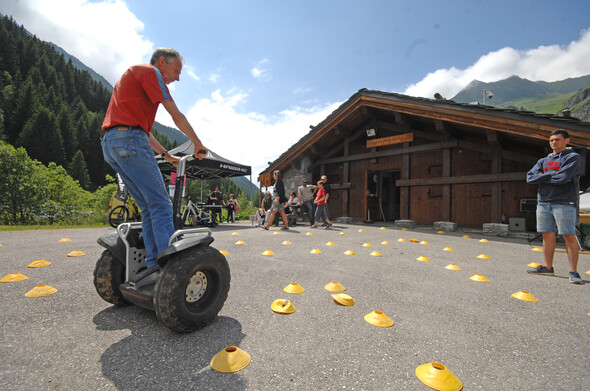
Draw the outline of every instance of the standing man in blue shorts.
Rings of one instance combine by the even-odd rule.
[[[527,272],[531,274],[548,275],[554,275],[553,260],[556,247],[555,230],[564,237],[569,264],[569,282],[573,284],[585,284],[577,271],[579,251],[579,243],[576,236],[576,228],[578,197],[578,171],[581,159],[579,155],[566,145],[571,141],[568,132],[562,129],[552,131],[549,141],[552,153],[538,161],[534,167],[527,173],[527,183],[539,185],[537,200],[538,201],[536,214],[537,222],[537,232],[542,233],[543,241],[544,264]]]
[[[159,48],[153,53],[150,63],[132,66],[121,77],[114,88],[102,127],[104,134],[102,144],[103,154],[106,161],[121,177],[142,211],[142,235],[147,253],[145,261],[148,268],[140,274],[145,275],[159,269],[156,261],[159,253],[168,247],[168,241],[174,231],[172,205],[154,155],[153,150],[174,165],[178,164],[178,157],[169,154],[151,133],[158,107],[161,103],[171,116],[175,124],[194,144],[194,153],[199,160],[206,156],[207,150],[203,145],[186,118],[179,110],[169,92],[167,85],[178,80],[182,69],[182,58],[176,50],[165,48]]]

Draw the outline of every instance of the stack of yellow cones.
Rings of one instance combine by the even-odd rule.
[[[310,232],[308,232],[304,235],[308,236],[312,236],[314,235]]]
[[[458,391],[462,389],[462,382],[442,364],[434,362],[421,365],[416,368],[415,373],[419,380],[428,386],[436,390],[443,391]]]
[[[429,242],[425,241],[421,241],[420,244],[425,245],[429,245]]]
[[[231,373],[239,371],[249,365],[251,358],[248,353],[234,346],[230,346],[219,352],[214,356],[210,362],[211,367],[218,372],[227,373]]]
[[[469,239],[472,237],[470,235],[466,234],[461,237],[463,238]]]
[[[531,249],[533,250],[531,251],[539,252],[543,252],[543,249],[539,247],[535,247]]]
[[[387,230],[387,228],[385,227],[381,227],[380,230]]]
[[[445,232],[441,230],[437,231],[437,234],[445,234]]]
[[[361,233],[366,231],[362,230],[364,229],[359,229],[358,232],[362,232]]]
[[[419,240],[414,238],[408,239],[411,241],[409,242],[415,243],[419,242]]]
[[[347,234],[345,232],[341,232],[340,231],[339,235],[343,236]]]
[[[275,231],[274,233],[273,231],[273,235],[280,235],[280,232],[279,231]]]

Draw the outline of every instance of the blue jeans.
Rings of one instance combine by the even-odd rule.
[[[560,235],[576,235],[576,226],[577,210],[574,205],[548,204],[538,203],[536,212],[537,224],[537,232],[542,233],[555,232],[556,226]]]
[[[142,235],[147,253],[145,262],[149,268],[157,265],[156,259],[158,254],[168,247],[168,241],[174,231],[172,212],[172,204],[169,197],[151,147],[147,133],[143,130],[138,128],[132,128],[125,131],[113,129],[105,133],[102,143],[103,154],[106,161],[122,178],[129,191],[136,201],[141,210],[142,218]]]
[[[329,218],[327,208],[327,203],[321,205],[317,205],[317,207],[315,215],[315,221],[317,222],[329,220]]]

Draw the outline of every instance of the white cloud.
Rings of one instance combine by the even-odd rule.
[[[132,64],[148,61],[153,49],[153,43],[141,35],[144,24],[129,10],[124,2],[120,0],[94,3],[84,0],[26,0],[4,0],[2,7],[2,13],[12,16],[17,22],[42,39],[57,44],[105,77],[111,84],[115,83],[126,68]]]
[[[269,63],[268,59],[262,59],[251,69],[251,73],[254,78],[259,80],[266,81],[270,79],[270,72],[268,68],[268,63]]]
[[[280,112],[276,117],[271,119],[260,113],[252,112],[243,114],[239,112],[240,106],[248,98],[247,94],[236,92],[224,96],[219,89],[212,93],[210,98],[197,101],[185,114],[204,145],[222,156],[238,163],[252,166],[253,180],[255,181],[259,173],[268,166],[268,162],[274,160],[302,137],[310,131],[309,126],[318,124],[337,108],[342,103],[336,103],[308,108],[294,108]],[[170,116],[163,110],[159,110],[157,120],[172,127]]]
[[[522,51],[507,47],[480,57],[477,62],[465,69],[452,68],[448,69],[439,69],[429,74],[423,79],[417,83],[409,86],[403,93],[408,95],[432,98],[437,91],[447,98],[451,98],[455,95],[470,82],[475,79],[485,82],[497,81],[515,75],[531,80],[556,81],[590,74],[590,29],[581,32],[580,39],[572,42],[568,46],[550,45]]]
[[[196,81],[200,81],[201,79],[197,74],[192,66],[188,65],[184,65],[183,68],[183,72],[184,72],[190,77]]]

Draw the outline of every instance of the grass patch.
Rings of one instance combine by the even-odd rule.
[[[106,228],[110,226],[103,223],[89,223],[87,224],[76,225],[70,224],[60,224],[38,225],[0,225],[0,232],[13,231],[38,230],[56,230],[67,229],[90,228]]]

